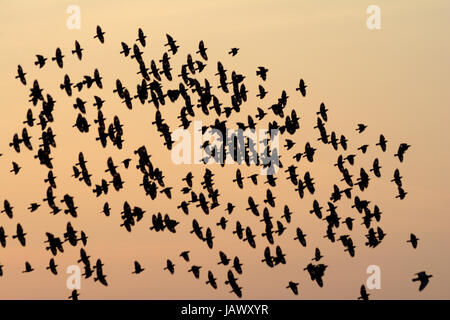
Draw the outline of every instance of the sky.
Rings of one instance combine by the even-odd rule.
[[[450,114],[450,76],[449,1],[286,1],[211,1],[205,0],[181,1],[50,1],[0,0],[0,40],[4,49],[0,59],[0,87],[3,115],[0,119],[0,202],[7,198],[14,208],[14,220],[0,213],[0,223],[8,235],[6,248],[0,248],[0,264],[4,265],[0,285],[0,299],[66,299],[71,292],[66,285],[66,267],[77,263],[80,248],[64,244],[65,252],[56,256],[59,274],[55,276],[45,269],[52,254],[45,249],[45,231],[62,237],[68,222],[88,235],[87,251],[93,261],[101,257],[109,285],[105,287],[91,279],[82,279],[80,293],[81,299],[234,299],[225,283],[228,268],[218,264],[220,249],[231,258],[239,256],[245,272],[237,277],[245,299],[357,299],[360,287],[370,275],[365,272],[369,265],[378,265],[381,271],[381,289],[368,290],[373,299],[450,299],[449,255],[449,164],[450,156],[447,124]],[[300,176],[309,171],[315,179],[317,192],[300,199],[282,169],[277,173],[276,206],[269,211],[276,221],[280,219],[285,204],[295,213],[286,231],[277,241],[286,254],[287,264],[270,268],[261,262],[267,242],[260,236],[265,226],[246,209],[249,195],[263,208],[267,184],[254,185],[247,178],[241,191],[232,180],[238,167],[246,177],[259,170],[255,166],[175,165],[153,125],[155,106],[134,101],[132,110],[128,110],[113,91],[118,77],[133,93],[141,79],[135,62],[119,54],[122,40],[130,45],[136,41],[138,28],[142,28],[147,36],[147,46],[143,48],[145,61],[162,59],[167,33],[177,40],[179,52],[170,59],[176,76],[188,53],[197,59],[198,41],[203,40],[208,49],[207,67],[198,79],[208,78],[217,87],[216,64],[220,60],[229,72],[233,70],[244,75],[249,97],[240,114],[234,114],[227,120],[230,126],[256,114],[256,107],[267,108],[277,101],[284,89],[289,95],[287,110],[294,109],[300,118],[300,129],[290,139],[297,141],[292,151],[280,151],[282,161],[287,165],[295,163],[291,157],[309,142],[317,149],[314,163],[302,159],[297,165]],[[344,199],[337,203],[339,216],[357,218],[351,235],[356,245],[356,257],[350,258],[341,245],[322,239],[327,225],[308,213],[315,198],[325,207],[335,183],[343,187],[339,171],[333,166],[339,154],[357,153],[357,162],[352,169],[355,179],[362,166],[368,171],[375,157],[380,159],[382,175],[380,179],[371,178],[369,189],[361,193],[355,189],[353,193],[378,205],[384,214],[378,224],[388,235],[376,249],[364,246],[366,231],[350,200]],[[77,219],[61,213],[53,216],[43,200],[48,186],[44,181],[48,171],[35,158],[40,132],[39,127],[28,128],[34,148],[16,153],[9,145],[14,134],[22,131],[27,109],[37,110],[28,100],[29,89],[34,79],[56,99],[54,129],[57,145],[52,154],[57,186],[55,193],[58,203],[65,194],[73,195],[78,209]],[[70,176],[80,150],[85,154],[94,185],[106,177],[106,161],[110,155],[116,164],[129,157],[133,159],[131,169],[117,168],[126,182],[124,189],[96,199],[91,188]],[[213,169],[215,186],[219,189],[221,205],[208,216],[192,205],[188,216],[176,208],[187,197],[179,191],[186,185],[181,180],[189,170],[193,172],[195,192],[203,191],[200,184],[205,168]],[[173,187],[171,201],[161,194],[154,201],[145,196],[133,151],[145,144],[154,164],[164,172],[166,184]],[[119,151],[110,144],[103,150],[95,138],[93,95],[99,95],[106,101],[102,110],[108,122],[117,114],[124,125],[124,147]],[[317,141],[316,114],[322,101],[329,108],[326,128],[349,138],[349,152],[337,151]],[[97,67],[103,77],[104,89],[85,89],[69,98],[59,87],[66,73],[75,81],[93,72]],[[316,247],[320,248],[327,268],[322,289],[302,269],[311,261]],[[146,215],[130,233],[120,226],[123,201],[144,208]],[[151,214],[167,213],[180,223],[175,234],[150,231]],[[88,101],[86,117],[92,125],[90,132],[83,134],[72,128],[78,112],[72,107],[76,96]],[[215,236],[213,251],[189,232],[194,218],[204,226],[210,226]],[[257,233],[255,250],[231,233],[237,220]],[[180,101],[159,108],[171,129],[179,126]],[[45,67],[39,70],[34,64],[36,53],[51,58],[59,46],[65,55],[63,70],[49,59]],[[369,30],[366,24],[370,4],[381,8],[381,29]],[[68,5],[80,6],[81,29],[68,29]],[[404,200],[396,199],[397,189],[391,181],[395,168],[400,169],[407,195]],[[422,293],[411,279],[422,270],[434,276]],[[21,223],[27,235],[26,248],[13,238],[17,223]],[[393,156],[401,142],[411,144],[402,164]],[[294,239],[297,226],[307,233],[308,247],[302,248]],[[208,269],[218,278],[219,289],[215,290],[205,284]],[[375,145],[381,133],[388,139],[388,149],[384,154]],[[76,39],[84,49],[82,62],[71,54]],[[15,78],[19,64],[24,68],[28,82],[25,87]],[[269,68],[268,79],[264,82],[255,75],[258,66]],[[93,38],[97,24],[105,31],[105,44]],[[295,91],[301,77],[308,86],[305,98]],[[299,282],[299,296],[294,296],[286,287],[289,281]],[[200,280],[187,271],[192,264],[202,266]],[[131,274],[136,259],[147,269],[140,275]],[[407,243],[411,232],[420,238],[417,250]],[[224,232],[215,225],[223,215],[230,221]],[[263,101],[256,97],[259,83],[269,92]],[[163,270],[168,258],[175,263],[175,275]],[[105,217],[100,211],[107,200],[112,208],[111,217]],[[176,89],[179,79],[170,82],[163,79],[163,89]],[[191,250],[191,263],[186,263],[178,255],[185,250]],[[225,210],[227,201],[236,204],[236,210],[229,217]],[[11,173],[13,160],[23,167],[17,177]],[[206,117],[197,112],[195,120],[212,123],[214,115]],[[267,121],[280,120],[269,111],[266,119],[258,125],[267,127]],[[32,214],[26,209],[33,201],[43,205]],[[354,130],[359,122],[369,127],[360,135]],[[23,273],[25,261],[29,261],[36,271]],[[363,144],[370,144],[366,155],[355,149]],[[241,49],[234,58],[227,54],[233,46]],[[339,235],[349,232],[341,225]]]

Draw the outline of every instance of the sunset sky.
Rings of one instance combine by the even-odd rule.
[[[0,122],[0,207],[7,198],[14,208],[14,220],[0,213],[0,224],[8,235],[6,248],[0,248],[0,260],[5,274],[0,279],[0,299],[67,299],[71,291],[66,286],[66,268],[78,261],[80,248],[64,244],[65,253],[55,256],[59,273],[56,277],[45,269],[52,254],[45,250],[46,231],[62,238],[68,222],[88,235],[87,251],[93,263],[101,257],[109,285],[105,287],[91,279],[82,280],[79,299],[235,299],[224,282],[229,268],[218,264],[220,249],[231,258],[239,256],[245,273],[237,276],[245,299],[356,299],[368,276],[366,269],[370,264],[381,267],[381,290],[369,290],[372,299],[450,299],[449,255],[450,205],[449,143],[450,93],[450,2],[445,0],[424,1],[242,0],[62,1],[0,0],[0,40],[2,44],[0,83],[2,116]],[[273,120],[282,123],[268,108],[278,100],[284,88],[289,96],[286,110],[295,109],[300,119],[300,129],[292,136],[282,136],[297,141],[293,150],[280,152],[284,167],[296,163],[300,177],[308,170],[316,181],[317,192],[301,200],[283,169],[277,173],[277,186],[271,190],[276,198],[276,207],[269,210],[275,221],[280,220],[284,205],[288,204],[295,215],[284,234],[276,240],[286,254],[287,264],[270,268],[261,262],[267,241],[260,236],[265,226],[247,210],[247,198],[252,195],[262,212],[267,186],[262,175],[256,187],[247,178],[241,191],[233,181],[237,167],[246,177],[260,170],[255,166],[175,165],[154,126],[155,106],[133,101],[133,110],[128,110],[113,91],[116,79],[120,78],[134,96],[141,77],[136,62],[119,54],[122,40],[132,47],[137,37],[139,27],[147,34],[147,46],[143,48],[145,62],[159,61],[166,50],[166,33],[178,41],[179,52],[171,58],[173,81],[162,80],[164,90],[178,88],[180,68],[189,52],[196,60],[199,40],[203,40],[208,50],[207,68],[197,78],[203,82],[206,77],[214,87],[218,87],[217,61],[221,61],[231,76],[232,69],[244,75],[249,98],[239,114],[233,114],[227,121],[230,128],[256,114],[257,106],[267,110],[268,116],[259,124],[264,128]],[[337,203],[339,216],[356,218],[353,232],[340,225],[337,234],[350,234],[356,246],[356,257],[350,258],[341,243],[332,244],[324,238],[327,223],[309,214],[315,198],[326,208],[334,184],[344,187],[339,170],[333,165],[340,154],[357,153],[355,166],[351,168],[355,180],[363,166],[368,172],[375,157],[380,159],[382,178],[376,179],[372,174],[368,191],[360,192],[355,186],[353,194],[377,204],[383,213],[379,224],[388,235],[375,250],[364,245],[366,230],[358,213],[351,207],[353,200],[343,199]],[[33,107],[28,97],[34,78],[56,101],[53,128],[57,145],[52,154],[57,187],[54,191],[58,205],[65,194],[72,195],[79,210],[76,220],[62,212],[54,216],[45,202],[47,169],[34,158],[39,145],[40,127],[28,128],[34,148],[17,153],[9,145],[15,132],[21,134],[27,110],[31,108],[37,119],[38,107]],[[189,215],[184,215],[176,206],[190,198],[179,191],[186,185],[181,179],[191,170],[194,176],[194,191],[205,193],[200,184],[206,167],[212,170],[221,205],[207,216],[192,204]],[[70,176],[80,150],[84,153],[94,186],[110,175],[105,172],[107,157],[112,156],[125,182],[124,190],[96,198],[91,188]],[[139,185],[142,180],[133,151],[145,144],[153,164],[163,170],[166,185],[173,187],[171,201],[161,193],[153,202]],[[106,100],[102,110],[109,123],[117,114],[124,125],[124,148],[118,151],[110,142],[105,150],[95,138],[97,110],[92,106],[94,94]],[[349,138],[349,151],[337,151],[317,141],[316,114],[322,101],[329,108],[327,129]],[[76,83],[85,75],[92,75],[95,67],[101,72],[104,88],[84,90],[69,97],[59,88],[66,73]],[[327,268],[322,289],[302,270],[312,259],[316,247],[320,248]],[[124,200],[147,211],[130,233],[120,226]],[[167,213],[180,223],[176,233],[150,231],[151,214]],[[88,101],[86,118],[92,126],[86,135],[72,127],[79,112],[72,107],[77,96]],[[190,233],[194,217],[202,226],[211,228],[215,237],[213,251]],[[232,234],[237,220],[254,231],[257,244],[256,251]],[[173,130],[181,124],[177,118],[182,101],[160,107],[163,117]],[[68,5],[78,5],[81,10],[81,29],[69,30],[66,25]],[[381,7],[381,30],[369,30],[366,24],[370,4]],[[302,150],[308,141],[317,149],[313,164],[304,159],[297,163],[291,157]],[[403,200],[396,199],[397,189],[392,180],[395,168],[400,168],[407,197]],[[422,270],[434,276],[422,293],[411,279]],[[13,238],[17,223],[21,223],[27,235],[27,244],[24,248]],[[401,142],[411,144],[403,163],[393,156]],[[293,240],[297,226],[308,235],[306,249]],[[214,271],[219,287],[216,291],[205,284],[208,270]],[[62,70],[51,60],[58,46],[65,56]],[[76,39],[84,49],[82,62],[71,54]],[[388,139],[388,148],[385,154],[375,145],[381,133]],[[28,83],[24,87],[16,77],[18,64],[24,68]],[[258,66],[269,68],[268,79],[264,82],[255,75]],[[42,70],[34,65],[36,53],[49,58]],[[105,31],[105,44],[93,38],[97,24]],[[207,118],[196,110],[196,119],[210,125],[216,117],[212,112]],[[202,266],[200,280],[187,271],[192,264]],[[289,281],[299,282],[299,295],[295,296],[286,287]],[[301,77],[308,86],[304,99],[296,90]],[[147,269],[140,275],[131,274],[136,259]],[[270,93],[262,100],[256,98],[259,83]],[[229,220],[226,232],[215,225],[223,215]],[[163,270],[168,258],[175,263],[175,275]],[[412,232],[420,239],[416,250],[407,242]],[[185,250],[191,250],[191,263],[184,262],[178,255]],[[105,217],[101,212],[106,200],[112,208],[111,217]],[[236,204],[236,210],[229,217],[225,210],[227,201]],[[13,160],[23,167],[17,177],[11,172]],[[34,201],[43,205],[32,214],[26,209]],[[36,270],[23,274],[25,261],[29,261]],[[355,130],[359,122],[369,127],[360,135]],[[126,170],[120,162],[132,157],[131,169]],[[231,47],[241,48],[235,58],[227,54]],[[364,144],[370,145],[365,155],[355,149]],[[219,90],[214,88],[226,107],[229,102]]]

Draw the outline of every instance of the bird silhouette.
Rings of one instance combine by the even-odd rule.
[[[416,275],[417,277],[412,279],[413,282],[415,282],[419,281],[420,283],[419,291],[421,291],[428,285],[429,281],[430,278],[434,276],[430,275],[427,275],[425,271],[420,271],[422,272],[416,273]]]

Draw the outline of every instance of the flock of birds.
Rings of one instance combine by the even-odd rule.
[[[248,98],[245,76],[234,71],[227,71],[221,61],[217,62],[217,78],[198,80],[209,60],[205,43],[200,41],[196,55],[189,54],[178,75],[173,72],[171,59],[178,51],[177,41],[167,34],[167,50],[159,61],[145,62],[143,52],[147,45],[146,34],[139,28],[137,41],[131,46],[122,41],[120,55],[136,62],[142,79],[134,93],[117,78],[114,92],[130,111],[138,103],[154,106],[155,118],[152,123],[163,139],[163,144],[168,150],[172,149],[171,129],[161,114],[162,106],[180,101],[184,104],[179,111],[180,128],[188,129],[196,114],[215,115],[214,123],[201,129],[203,133],[211,129],[221,130],[226,137],[227,119],[232,115],[240,112]],[[315,182],[310,172],[299,175],[296,164],[302,160],[313,162],[318,145],[340,152],[335,165],[342,176],[342,183],[334,184],[328,201],[321,202],[314,200],[306,214],[314,215],[325,224],[325,237],[332,243],[340,243],[350,257],[354,257],[356,247],[350,234],[355,226],[355,217],[340,217],[336,204],[344,197],[353,200],[352,208],[367,231],[365,246],[374,248],[380,245],[386,235],[379,225],[382,213],[379,207],[362,197],[370,182],[382,176],[379,158],[374,159],[371,169],[360,168],[359,173],[352,175],[351,170],[358,158],[365,154],[370,145],[362,145],[353,153],[346,154],[349,142],[344,135],[327,130],[328,110],[323,102],[317,113],[317,142],[307,142],[303,150],[292,155],[291,165],[285,167],[281,161],[276,165],[283,170],[300,200],[315,193]],[[282,247],[275,244],[288,228],[296,228],[296,237],[290,240],[303,247],[307,247],[307,236],[299,226],[290,226],[294,212],[285,204],[281,215],[273,216],[273,211],[281,211],[273,192],[277,185],[276,173],[268,171],[267,175],[254,174],[246,178],[238,167],[233,181],[236,188],[242,189],[248,180],[255,185],[263,183],[268,185],[264,203],[257,203],[252,196],[248,196],[248,207],[240,213],[251,212],[264,227],[265,232],[258,236],[249,226],[243,226],[238,220],[232,231],[226,217],[238,211],[232,202],[221,203],[219,191],[215,186],[213,169],[205,168],[201,183],[202,190],[194,192],[192,172],[188,172],[181,183],[185,185],[180,192],[187,197],[177,207],[185,216],[183,223],[187,223],[190,212],[199,208],[208,216],[220,206],[225,207],[225,213],[215,226],[201,226],[196,219],[192,219],[192,234],[211,249],[215,248],[213,232],[228,232],[255,249],[257,236],[261,244],[266,242],[261,261],[271,269],[287,263]],[[73,195],[67,194],[58,202],[53,192],[57,187],[52,162],[52,151],[57,145],[51,125],[54,121],[53,113],[56,101],[34,79],[29,95],[33,108],[28,109],[22,132],[14,134],[10,145],[17,154],[25,148],[31,151],[38,149],[35,157],[48,172],[46,182],[48,186],[43,203],[32,203],[28,209],[33,213],[46,203],[54,215],[62,211],[76,218],[78,213]],[[97,109],[97,118],[92,122],[86,118],[87,102],[75,96],[82,90],[88,90],[93,86],[103,89],[103,79],[98,69],[76,82],[66,73],[60,87],[70,99],[74,100],[73,108],[79,113],[73,126],[82,133],[89,133],[94,126],[98,135],[95,139],[105,149],[109,143],[122,150],[124,129],[118,115],[107,125],[102,109],[105,101],[95,94],[93,106]],[[92,277],[101,284],[108,285],[101,258],[92,263],[85,249],[88,237],[83,231],[76,231],[69,221],[62,237],[46,232],[45,249],[53,254],[47,269],[54,274],[58,273],[55,257],[64,251],[64,247],[81,245],[78,263],[82,263],[85,278]],[[283,90],[279,98],[266,108],[257,108],[256,116],[247,116],[247,123],[237,122],[238,128],[256,130],[256,124],[270,113],[277,121],[268,122],[268,130],[276,129],[284,139],[283,149],[287,152],[296,145],[295,135],[301,127],[295,109],[287,110],[288,94]],[[136,161],[136,168],[142,176],[141,188],[154,201],[160,194],[172,200],[172,188],[165,183],[163,171],[150,161],[151,155],[143,145],[121,163],[125,170],[131,169],[130,163]],[[124,188],[124,180],[112,157],[108,158],[106,172],[111,176],[103,178],[94,187],[83,152],[79,152],[78,162],[74,164],[72,177],[84,183],[99,198],[113,190],[118,191]],[[259,166],[269,167],[259,154],[251,153],[254,142],[246,138],[245,152],[240,154],[225,143],[218,147],[207,142],[202,146],[207,155],[202,162],[207,163],[220,152],[228,154],[241,165],[255,163]],[[229,268],[225,282],[239,298],[243,293],[236,276],[244,271],[239,257],[229,258],[222,249],[219,253],[220,264]],[[143,219],[146,211],[125,201],[121,215],[123,228],[129,232]],[[327,266],[321,262],[323,255],[317,247],[314,257],[304,268],[312,280],[322,287]],[[167,214],[152,214],[150,231],[175,233],[180,222]],[[58,47],[53,58],[36,55],[35,66],[42,68],[53,62],[63,69],[67,58]],[[258,87],[257,97],[264,103],[267,92],[263,85],[268,75],[268,68],[258,66],[256,75],[263,82]],[[403,199],[407,196],[400,171],[396,169],[391,180],[398,190],[397,198]],[[19,222],[13,238],[26,247],[26,233]],[[413,281],[420,281],[420,291],[427,286],[431,275],[419,271]],[[401,142],[394,156],[402,163],[410,145]],[[19,64],[16,77],[25,87],[29,82],[25,70]],[[205,275],[206,284],[216,289],[220,286],[211,270]],[[4,200],[2,213],[13,220],[13,207],[8,200]],[[381,134],[375,147],[384,153],[388,150],[387,139]],[[75,40],[75,47],[71,53],[82,62],[84,48]],[[301,79],[296,90],[301,98],[308,93],[305,81]],[[40,138],[33,141],[27,130],[36,126],[40,126]],[[189,270],[197,280],[201,278],[201,266],[192,264]],[[270,148],[273,136],[265,140],[266,152],[280,155],[280,150]],[[104,31],[98,26],[94,37],[102,44],[106,41]],[[4,228],[0,226],[0,245],[5,248],[8,236]],[[297,295],[299,282],[288,281],[287,288]],[[138,275],[146,269],[136,260],[132,273]],[[174,275],[176,265],[168,258],[165,270]],[[166,82],[174,83],[179,79],[178,88],[165,90],[162,84]],[[412,232],[408,241],[416,249],[419,239]],[[110,216],[112,208],[106,201],[103,206],[104,216]],[[21,165],[13,161],[11,173],[20,174]],[[359,299],[367,300],[369,295],[362,284]],[[355,131],[362,135],[368,127],[364,124],[358,124]],[[179,254],[186,263],[190,262],[189,250]],[[219,100],[218,90],[229,97],[229,102]],[[32,264],[27,261],[23,272],[33,272]],[[69,298],[77,300],[80,293],[74,289]],[[235,57],[240,49],[232,48],[228,54]],[[0,277],[4,273],[0,263]],[[215,80],[220,85],[212,85]]]

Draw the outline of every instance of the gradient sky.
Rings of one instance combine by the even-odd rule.
[[[81,299],[234,299],[224,282],[228,268],[218,265],[218,251],[223,250],[229,257],[240,256],[245,273],[238,280],[246,299],[355,299],[367,277],[366,267],[373,264],[381,267],[381,289],[369,292],[374,299],[450,299],[449,255],[449,144],[448,140],[450,55],[450,3],[446,1],[286,1],[210,1],[206,0],[180,1],[18,1],[0,0],[0,39],[3,50],[0,60],[0,87],[3,115],[0,120],[0,200],[8,199],[14,207],[14,221],[0,214],[0,222],[9,236],[15,233],[16,224],[20,221],[28,235],[25,249],[9,237],[7,247],[0,249],[0,263],[4,265],[4,276],[0,278],[0,299],[64,299],[71,293],[66,287],[65,268],[78,260],[79,248],[65,245],[65,253],[56,257],[60,275],[54,276],[45,268],[51,256],[44,248],[45,231],[61,237],[69,220],[77,230],[84,230],[89,236],[86,250],[93,259],[102,258],[110,286],[104,287],[90,279],[82,281]],[[178,42],[181,51],[171,60],[177,72],[188,53],[195,54],[199,40],[205,40],[210,60],[203,76],[216,82],[216,61],[221,60],[227,69],[244,74],[250,98],[241,114],[231,116],[228,122],[242,121],[247,114],[255,114],[256,107],[270,107],[285,89],[289,94],[288,110],[294,107],[300,118],[301,129],[294,136],[296,152],[301,152],[308,140],[318,149],[314,163],[300,162],[299,174],[309,171],[316,180],[317,193],[300,201],[285,173],[279,172],[278,186],[273,190],[278,205],[269,212],[279,220],[285,203],[294,211],[293,221],[278,242],[286,253],[287,264],[271,269],[260,262],[266,243],[259,235],[255,251],[231,234],[237,219],[260,235],[264,227],[246,209],[249,194],[262,206],[267,185],[254,186],[247,180],[242,191],[232,181],[237,166],[213,167],[222,205],[206,217],[198,208],[186,216],[175,208],[185,197],[178,191],[185,185],[180,181],[188,170],[193,172],[196,192],[200,192],[204,166],[175,166],[151,122],[154,118],[155,107],[136,103],[130,113],[112,92],[117,77],[134,91],[139,78],[136,63],[119,55],[121,40],[132,45],[140,26],[148,37],[144,56],[147,61],[160,59],[164,51],[165,35],[169,32]],[[338,203],[338,214],[358,218],[352,237],[357,247],[355,258],[350,258],[340,244],[331,244],[323,239],[325,224],[308,214],[314,198],[325,205],[340,174],[333,165],[340,154],[316,141],[315,118],[321,101],[330,109],[327,128],[346,135],[352,150],[365,143],[371,145],[366,155],[357,157],[354,174],[363,166],[368,170],[374,158],[379,156],[383,176],[361,195],[379,205],[383,213],[380,225],[388,235],[376,250],[364,246],[365,229],[347,199]],[[61,213],[53,217],[45,203],[35,214],[25,210],[31,202],[42,202],[47,187],[43,181],[48,172],[34,158],[40,128],[29,129],[35,150],[16,153],[8,145],[14,133],[21,132],[27,109],[34,107],[28,102],[29,86],[35,78],[56,99],[55,121],[52,125],[58,147],[53,152],[58,201],[66,192],[75,197],[79,218],[73,219]],[[152,157],[152,162],[164,171],[166,184],[173,187],[174,199],[169,201],[161,195],[152,202],[139,186],[141,177],[136,170],[118,169],[126,182],[124,190],[96,200],[90,188],[70,177],[80,151],[85,154],[94,184],[105,178],[106,158],[112,156],[116,164],[131,155],[133,150],[145,144]],[[104,151],[94,139],[96,129],[84,135],[72,127],[77,115],[72,106],[77,95],[89,101],[87,117],[91,121],[97,116],[91,100],[95,93],[107,100],[102,110],[109,121],[117,114],[124,125],[124,149],[119,151],[110,145]],[[104,79],[104,90],[86,90],[69,98],[58,88],[66,73],[75,81],[92,72],[97,67]],[[122,206],[125,200],[146,210],[147,215],[130,234],[120,227]],[[303,269],[313,256],[316,247],[320,248],[327,266],[323,289],[314,284]],[[168,213],[180,223],[175,234],[148,231],[152,213]],[[193,218],[211,226],[216,237],[213,251],[188,232]],[[53,56],[57,46],[66,54],[63,71],[50,61],[41,71],[34,65],[35,55]],[[70,30],[66,28],[67,8],[71,3],[81,7],[81,30]],[[381,8],[381,30],[368,31],[366,8],[373,3]],[[265,85],[270,94],[261,102],[255,98],[260,80],[255,76],[258,65],[270,69]],[[408,196],[402,201],[395,199],[396,187],[390,180],[396,167],[400,169]],[[171,129],[180,125],[176,117],[181,106],[179,102],[160,108]],[[411,279],[415,273],[424,270],[434,275],[428,287],[420,294]],[[190,266],[178,257],[180,252],[189,249],[194,264],[203,266],[200,281],[187,272]],[[215,228],[228,200],[236,204],[226,232]],[[402,164],[392,155],[403,141],[412,145]],[[308,247],[302,248],[293,239],[298,225],[308,234]],[[85,48],[83,62],[70,55],[75,39]],[[205,285],[207,270],[212,270],[218,279],[219,289],[215,290]],[[382,132],[388,140],[388,150],[384,155],[374,145]],[[295,89],[300,78],[304,78],[309,88],[306,98],[301,98]],[[14,77],[19,63],[27,73],[28,85],[24,86]],[[106,33],[104,46],[93,38],[97,23]],[[285,288],[290,280],[300,283],[298,298]],[[415,251],[406,241],[412,231],[421,239]],[[140,276],[131,275],[135,259],[147,269]],[[163,270],[167,258],[176,264],[174,276]],[[24,167],[17,177],[10,173],[12,160]],[[113,210],[109,219],[99,212],[108,200]],[[25,260],[31,262],[36,271],[22,275]],[[367,123],[368,129],[360,136],[354,131],[358,123]],[[281,160],[290,164],[293,151],[283,151]],[[226,54],[231,47],[242,48],[234,58]],[[254,167],[242,167],[245,177],[258,170]],[[165,82],[164,88],[174,88],[176,84]]]

